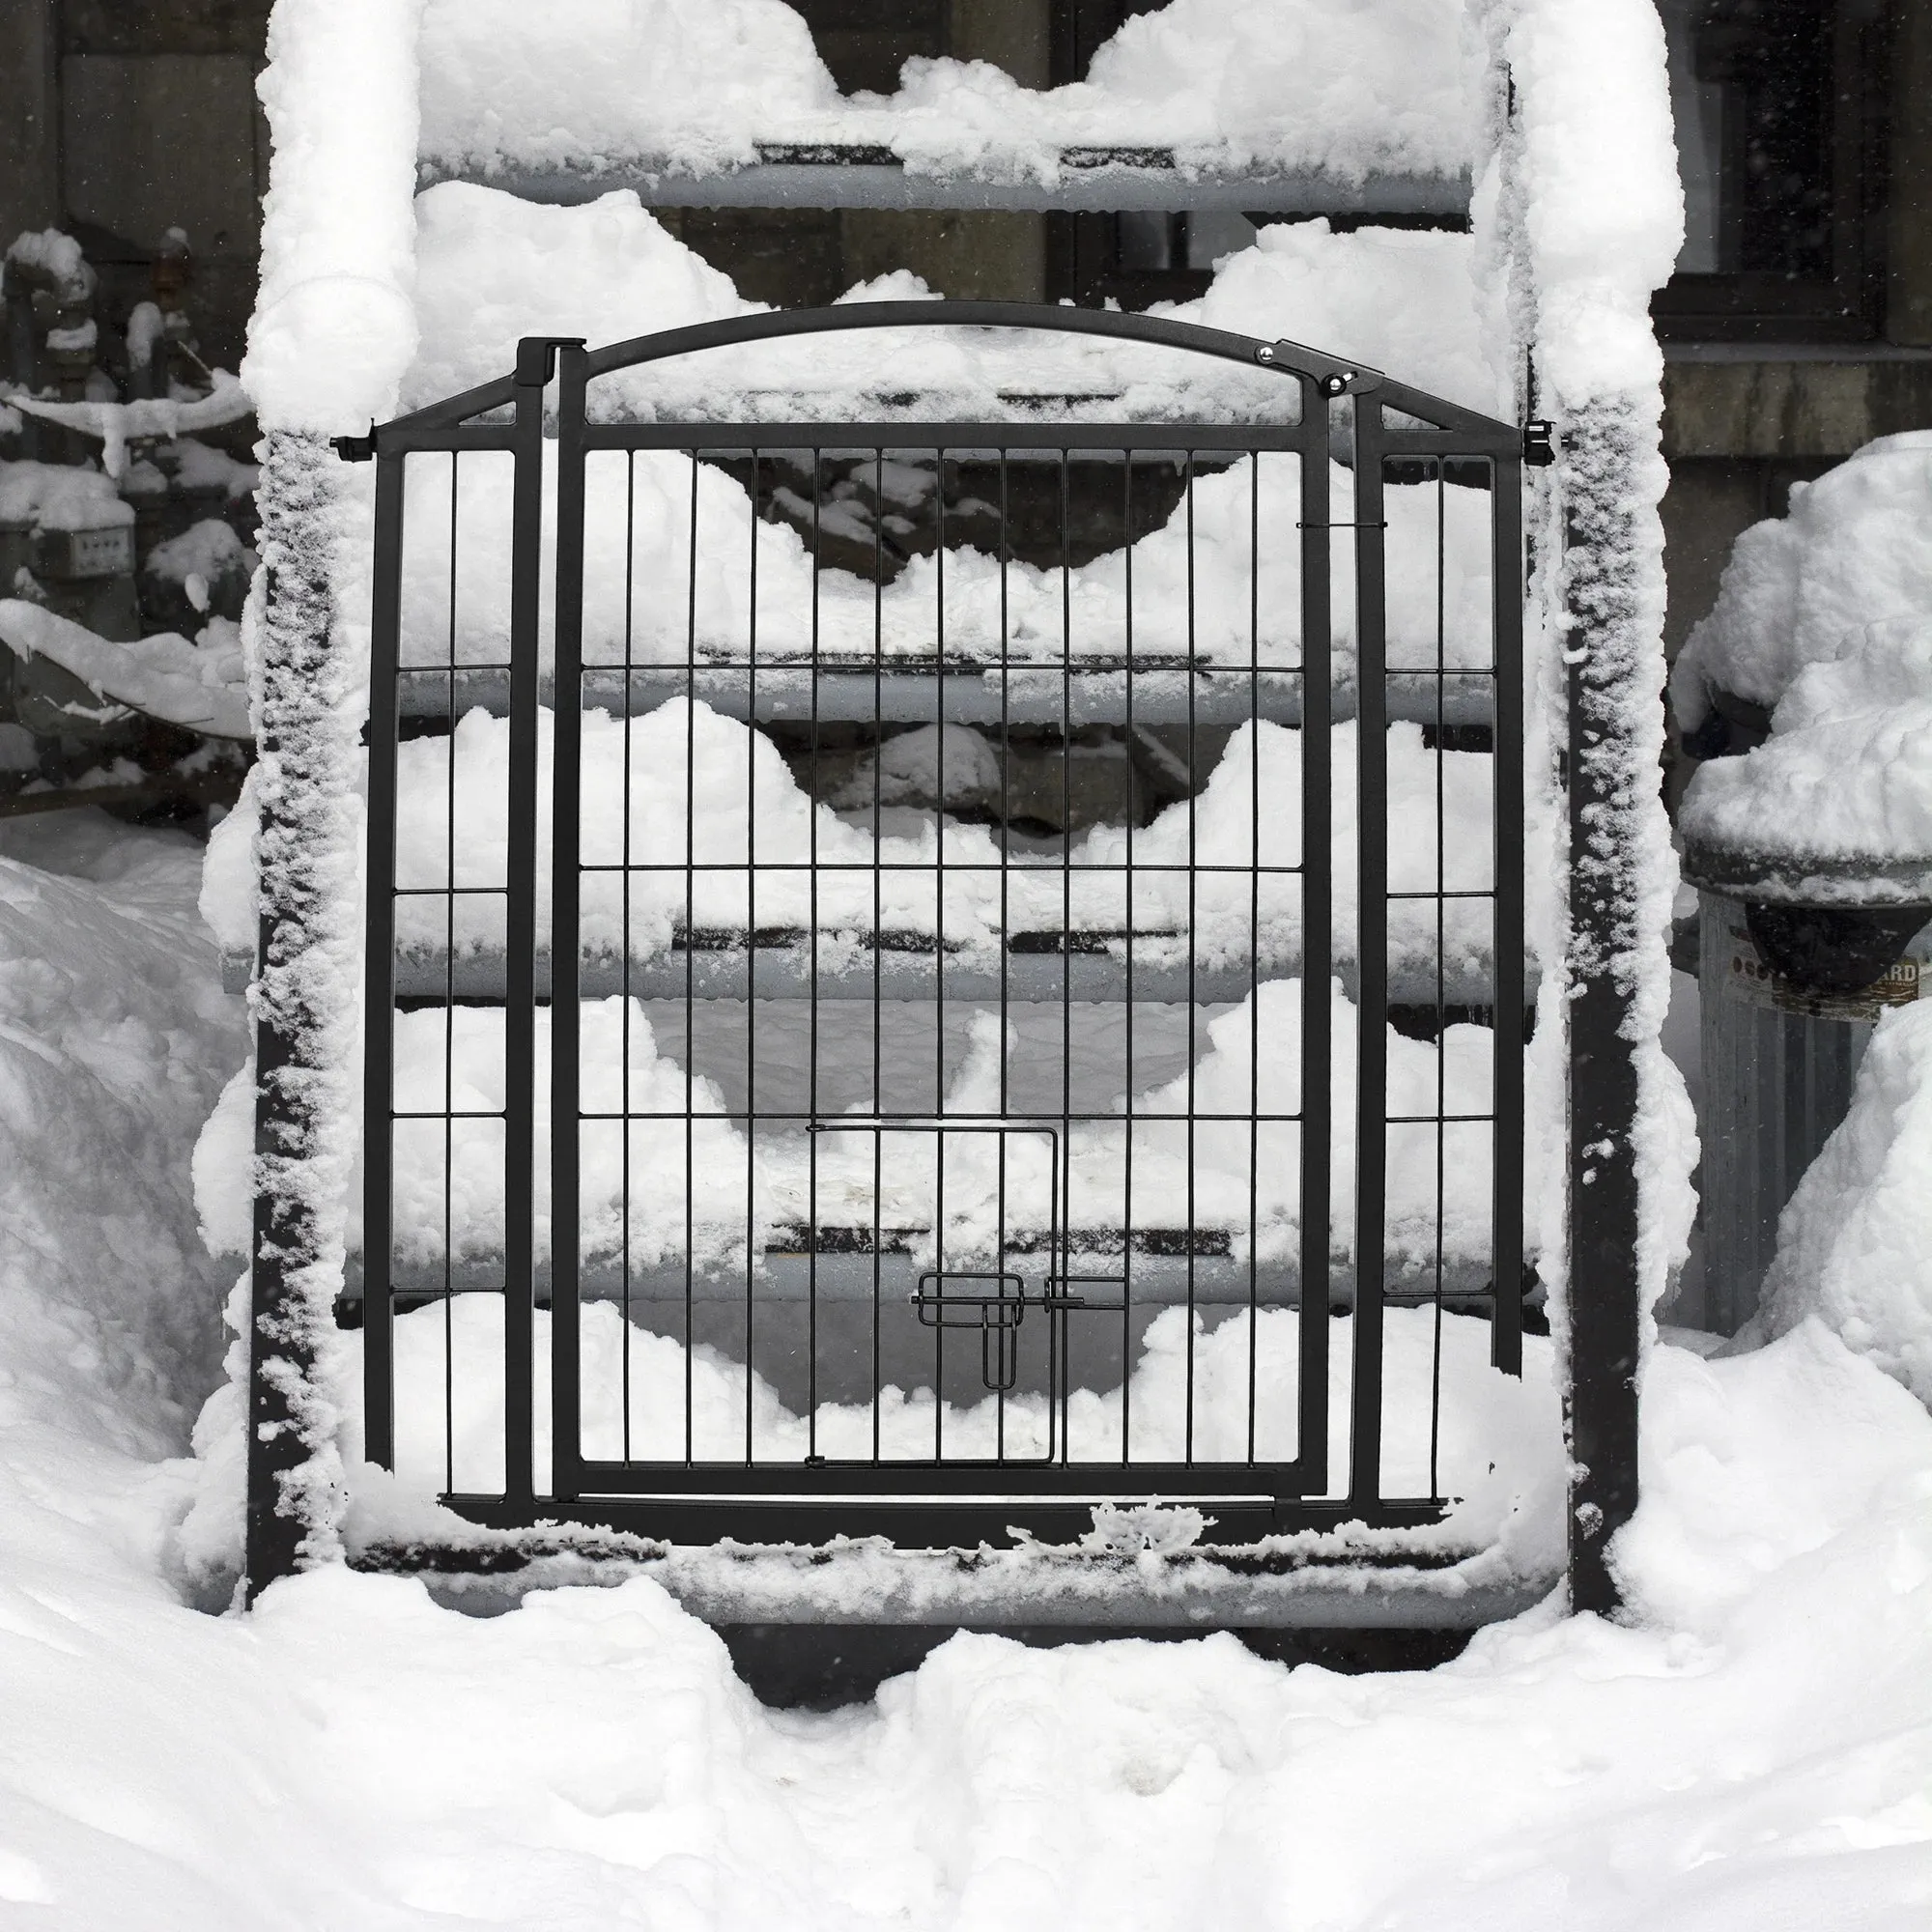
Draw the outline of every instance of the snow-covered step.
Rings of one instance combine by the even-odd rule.
[[[1137,931],[1131,964],[1120,929],[1018,932],[1002,952],[935,947],[930,935],[887,933],[876,947],[862,940],[825,947],[815,965],[808,935],[794,928],[764,928],[753,936],[742,929],[674,933],[669,948],[643,957],[586,952],[580,963],[580,990],[586,999],[628,993],[646,1000],[766,1000],[973,1004],[1150,1001],[1209,1005],[1238,1000],[1256,986],[1299,971],[1299,952],[1284,951],[1257,957],[1243,947],[1222,948],[1209,962],[1186,958],[1183,936],[1171,928]],[[391,985],[398,1001],[500,1003],[507,996],[507,962],[502,951],[482,946],[456,953],[432,944],[397,952]],[[1484,953],[1445,954],[1439,981],[1425,930],[1389,955],[1389,1004],[1420,1011],[1441,1002],[1453,1017],[1493,1004],[1493,985]],[[224,984],[244,992],[254,968],[251,954],[235,953],[224,959]],[[552,997],[552,955],[544,950],[534,956],[534,995],[541,1001]],[[1352,996],[1360,983],[1354,961],[1338,964],[1337,976]]]
[[[1130,680],[1123,668],[1084,662],[1068,668],[988,668],[900,659],[806,668],[760,661],[754,674],[742,668],[591,667],[581,677],[582,708],[617,716],[645,714],[675,698],[694,698],[724,717],[762,722],[955,723],[985,727],[1107,724],[1237,725],[1256,718],[1297,726],[1305,718],[1301,674],[1279,669],[1161,668],[1137,660]],[[1493,679],[1488,671],[1461,670],[1441,676],[1419,670],[1390,672],[1383,681],[1385,716],[1421,724],[1488,725],[1493,719]],[[405,668],[397,677],[397,716],[407,720],[458,719],[477,708],[501,718],[510,710],[509,678],[500,668]],[[1330,718],[1344,722],[1356,716],[1360,695],[1346,682],[1330,693]],[[542,702],[554,703],[554,679],[542,687]]]
[[[1051,1271],[1056,1284],[1103,1303],[1122,1301],[1123,1279],[1130,1277],[1132,1308],[1149,1312],[1169,1306],[1234,1307],[1257,1298],[1264,1305],[1299,1306],[1301,1271],[1292,1257],[1253,1263],[1231,1252],[1227,1229],[1134,1229],[1125,1251],[1118,1230],[1070,1230],[1064,1283],[1043,1250],[1007,1255],[1006,1263],[1036,1295]],[[905,1305],[932,1269],[917,1249],[930,1246],[930,1229],[894,1231],[895,1247],[876,1256],[867,1251],[868,1229],[820,1228],[816,1257],[809,1253],[810,1230],[779,1236],[793,1245],[760,1249],[752,1275],[749,1297],[756,1310],[821,1304]],[[693,1269],[688,1277],[682,1262],[624,1269],[618,1257],[600,1257],[579,1267],[576,1278],[582,1299],[623,1303],[646,1325],[668,1333],[672,1313],[691,1302],[744,1307],[749,1296],[745,1269]],[[442,1296],[502,1291],[502,1259],[493,1256],[445,1266],[440,1261],[405,1260],[391,1266],[390,1290],[410,1303]],[[1385,1255],[1384,1298],[1406,1305],[1435,1298],[1439,1280],[1433,1261],[1394,1248]],[[1492,1271],[1486,1255],[1444,1254],[1439,1291],[1450,1302],[1483,1301],[1492,1291]],[[1333,1274],[1324,1291],[1333,1307],[1352,1305],[1351,1252],[1331,1255]],[[366,1274],[360,1256],[352,1258],[345,1272],[347,1310],[361,1302]],[[551,1303],[555,1273],[546,1261],[532,1270],[538,1305]]]
[[[1228,1001],[1301,968],[1301,733],[1264,722],[1235,728],[1199,796],[1171,803],[1144,827],[1096,825],[1075,837],[1016,840],[988,826],[896,807],[882,780],[879,838],[870,809],[841,811],[811,798],[771,739],[701,704],[676,698],[635,720],[589,713],[582,722],[580,974],[586,994],[711,999],[817,995],[826,999]],[[403,1000],[503,998],[508,724],[475,711],[451,733],[408,740],[398,747],[393,990]],[[1492,1002],[1492,757],[1433,748],[1407,724],[1387,732],[1389,979],[1396,1005],[1483,1007]],[[1351,984],[1355,974],[1355,727],[1334,730],[1331,841],[1333,966]],[[208,905],[224,938],[229,983],[245,986],[253,962],[242,811],[220,834]],[[933,767],[925,795],[1002,783],[996,751],[984,736],[930,727],[921,738],[893,740],[900,763],[923,747]],[[540,998],[551,981],[550,712],[540,714],[536,973]],[[989,769],[961,775],[969,756]]]
[[[939,664],[974,667],[986,694],[1060,707],[1067,688],[1093,684],[1094,705],[1125,699],[1124,667],[1149,704],[1185,706],[1186,688],[1244,695],[1295,689],[1303,661],[1304,505],[1298,457],[1267,449],[1195,474],[1163,521],[1132,537],[1117,513],[1100,532],[1050,517],[1032,544],[1041,561],[1013,554],[1024,534],[983,499],[1002,491],[999,471],[969,490],[948,446],[944,478],[933,446],[881,450],[877,466],[847,453],[859,482],[881,476],[860,518],[817,467],[828,452],[782,445],[826,428],[767,426],[781,446],[751,450],[591,450],[584,460],[581,659],[593,680],[644,672],[640,690],[682,691],[691,667],[722,695],[756,681],[809,702],[812,668],[861,667],[860,699],[897,664],[916,693]],[[511,660],[513,467],[507,453],[412,456],[407,470],[397,663],[423,693],[453,672],[502,672]],[[1382,633],[1375,659],[1414,703],[1436,685],[1486,687],[1496,665],[1492,493],[1469,483],[1388,481],[1382,493]],[[1340,464],[1329,465],[1326,540],[1331,683],[1344,693],[1357,682],[1355,476]],[[536,650],[540,679],[554,667],[554,599],[547,575],[538,601]],[[903,435],[944,438],[946,425],[904,426]],[[885,525],[896,530],[892,553],[867,534]],[[554,518],[554,476],[545,471],[545,516]]]
[[[1196,207],[1213,204],[1216,182],[1231,208],[1432,211],[1466,208],[1471,128],[1479,122],[1455,10],[1437,6],[1353,10],[1342,29],[1319,0],[1288,0],[1263,11],[1224,3],[1127,18],[1072,85],[1024,87],[986,59],[923,58],[907,65],[895,93],[841,92],[799,14],[678,1],[640,18],[573,0],[532,9],[505,0],[438,0],[421,14],[419,171],[430,178],[473,178],[555,199],[635,185],[676,206],[731,206],[729,184],[778,168],[805,176],[741,185],[738,197],[795,199],[808,206]],[[899,178],[891,185],[812,185],[812,175],[848,174],[854,165]],[[1080,181],[1091,174],[1109,178],[1084,197]]]
[[[1083,1042],[1068,1077],[1041,1055],[1048,1016],[972,1013],[952,1040],[915,1041],[902,1015],[895,1064],[871,1092],[890,1104],[938,1094],[930,1112],[882,1115],[864,1106],[867,1069],[821,1051],[844,1075],[812,1094],[800,1062],[810,1036],[795,1023],[760,1042],[781,1077],[732,1066],[726,1082],[702,1069],[730,1062],[717,1047],[676,1060],[639,1001],[587,1002],[580,1013],[580,1279],[600,1293],[682,1293],[685,1275],[796,1299],[817,1270],[823,1293],[870,1295],[875,1256],[889,1279],[922,1267],[973,1268],[1020,1255],[1037,1275],[1057,1250],[1075,1249],[1077,1273],[1121,1273],[1184,1300],[1187,1276],[1245,1298],[1251,1265],[1272,1285],[1291,1286],[1298,1260],[1300,987],[1287,980],[1196,1026],[1170,1012],[1154,1052],[1108,1053],[1099,1036]],[[485,1008],[401,1013],[393,1031],[391,1253],[399,1283],[415,1292],[483,1284],[503,1251],[503,1014]],[[1386,1251],[1394,1281],[1420,1279],[1440,1260],[1463,1293],[1481,1288],[1490,1251],[1492,1033],[1463,1024],[1435,1044],[1388,1033]],[[1332,1243],[1346,1254],[1352,1227],[1354,1008],[1337,991],[1331,1005]],[[549,1262],[550,1012],[536,1014],[538,1264]]]

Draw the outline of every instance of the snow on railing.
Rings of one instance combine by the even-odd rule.
[[[109,477],[118,479],[126,472],[128,445],[138,440],[165,440],[242,420],[252,412],[253,405],[240,381],[226,370],[212,370],[213,388],[207,396],[187,399],[156,398],[128,402],[43,400],[18,389],[7,391],[6,401],[14,410],[99,440],[102,443],[102,465]]]

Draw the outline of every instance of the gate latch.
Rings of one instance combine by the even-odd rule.
[[[1024,1282],[1018,1275],[996,1271],[979,1272],[929,1271],[922,1274],[910,1299],[923,1325],[935,1329],[976,1329],[980,1333],[982,1380],[989,1391],[1009,1392],[1017,1381],[1017,1332],[1026,1312]],[[964,1292],[950,1292],[947,1284],[968,1284]]]

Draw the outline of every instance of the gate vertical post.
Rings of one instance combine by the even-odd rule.
[[[378,451],[368,740],[363,1135],[363,1387],[364,1455],[370,1463],[393,1470],[395,1463],[393,1236],[394,1142],[395,891],[398,771],[398,698],[405,487],[403,452]]]
[[[580,964],[582,695],[585,462],[583,436],[587,368],[583,343],[557,343],[558,414],[554,595],[554,745],[552,840],[552,1085],[550,1097],[552,1236],[552,1496],[574,1499],[582,1488],[579,1264],[581,1056]],[[620,1144],[628,1160],[630,1122],[619,1122]],[[623,755],[630,757],[627,726]]]
[[[1355,1252],[1350,1402],[1350,1498],[1368,1509],[1380,1501],[1382,1469],[1387,1135],[1388,880],[1386,550],[1381,402],[1374,393],[1354,393],[1352,530],[1355,563],[1357,713],[1357,918],[1358,1001],[1356,1099]]]
[[[256,1043],[255,1179],[251,1239],[243,1595],[251,1605],[269,1584],[334,1552],[342,1486],[333,1407],[316,1383],[321,1336],[342,1278],[346,1120],[354,1116],[344,1047],[350,1021],[342,987],[355,939],[340,923],[354,903],[355,724],[349,696],[352,671],[334,636],[330,565],[338,506],[327,444],[317,435],[271,432],[263,474],[261,549],[269,584],[260,638],[263,694],[259,723],[258,967],[251,997]]]
[[[1332,789],[1332,542],[1331,429],[1327,396],[1315,377],[1298,378],[1303,434],[1299,447],[1302,677],[1302,952],[1299,1164],[1299,1356],[1305,1366],[1299,1385],[1297,1463],[1307,1493],[1318,1493],[1328,1485],[1332,1185],[1332,1012],[1330,982],[1333,964]]]
[[[536,953],[536,878],[540,582],[542,570],[544,399],[555,354],[551,342],[527,337],[519,342],[514,380],[515,393],[505,931],[504,1241],[504,1503],[513,1520],[529,1520],[534,1507],[534,1131]]]
[[[1612,397],[1580,407],[1562,427],[1560,468],[1565,534],[1560,591],[1566,633],[1568,719],[1569,952],[1567,961],[1568,1083],[1570,1588],[1572,1609],[1608,1615],[1620,1606],[1622,1594],[1607,1559],[1609,1542],[1634,1512],[1637,1499],[1637,1378],[1642,1313],[1639,1258],[1640,1205],[1634,1143],[1639,1096],[1634,1030],[1638,970],[1645,946],[1662,941],[1641,929],[1641,814],[1657,805],[1659,774],[1641,719],[1662,704],[1651,651],[1639,649],[1642,588],[1634,566],[1637,465],[1644,452],[1631,408]]]

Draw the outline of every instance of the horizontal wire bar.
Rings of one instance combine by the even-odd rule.
[[[1038,863],[1021,862],[994,863],[946,860],[942,874],[1034,875],[1056,880],[1064,873],[1078,878],[1118,874],[1144,877],[1196,873],[1295,877],[1305,872],[1306,866],[1207,864],[1200,865],[1111,862],[1072,865],[1044,856]],[[845,872],[854,874],[895,873],[940,878],[943,868],[933,862],[891,861],[772,861],[756,860],[707,862],[668,861],[578,865],[579,872],[613,875],[627,873],[742,873],[753,874]],[[482,889],[456,889],[460,893]]]

